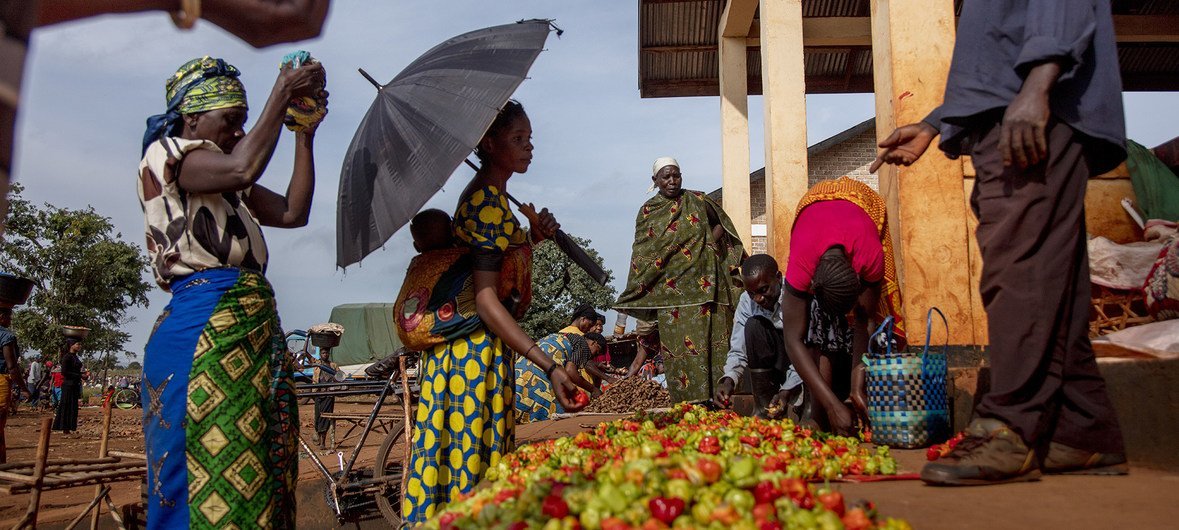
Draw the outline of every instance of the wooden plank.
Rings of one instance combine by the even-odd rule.
[[[969,280],[969,297],[974,333],[974,340],[977,345],[984,346],[989,344],[989,326],[981,296],[980,287],[983,263],[976,235],[978,222],[970,206],[970,198],[975,182],[975,178],[963,178],[963,207],[966,212]]]
[[[870,17],[808,17],[803,20],[804,45],[808,47],[819,46],[870,46],[872,42],[872,22]],[[1179,15],[1113,15],[1117,43],[1179,43]],[[759,46],[759,34],[751,31],[749,46]],[[957,18],[953,25],[957,26]]]
[[[1122,43],[1136,42],[1155,43],[1179,43],[1179,15],[1113,15],[1116,38],[1117,42]]]
[[[751,253],[752,248],[749,143],[749,130],[747,84],[747,55],[743,38],[727,37],[721,39],[720,66],[720,108],[722,196],[722,206],[732,222],[746,251]]]
[[[801,0],[768,0],[761,3],[760,18],[762,71],[764,96],[765,156],[767,227],[767,252],[781,263],[786,263],[789,251],[790,231],[797,204],[808,188],[805,84],[804,80],[803,23]]]
[[[728,37],[745,37],[750,34],[751,28],[758,5],[758,0],[729,0],[725,6],[718,27],[718,34],[722,39]]]
[[[1117,243],[1123,244],[1143,240],[1143,232],[1120,204],[1123,198],[1137,199],[1129,178],[1115,179],[1088,179],[1085,200],[1086,228],[1089,234],[1105,237]]]
[[[879,174],[879,186],[888,203],[890,227],[902,282],[902,293],[910,343],[924,342],[924,315],[929,306],[940,307],[950,322],[950,344],[962,345],[978,344],[976,316],[972,310],[970,272],[968,263],[967,214],[963,201],[962,162],[947,159],[935,149],[909,168],[885,167]],[[926,0],[871,0],[878,139],[888,134],[897,126],[917,122],[941,102],[953,50],[955,23],[952,2],[930,2]]]

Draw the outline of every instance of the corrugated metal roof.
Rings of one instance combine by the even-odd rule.
[[[639,86],[642,97],[714,96],[718,94],[719,73],[717,50],[718,37],[717,28],[726,0],[639,0]],[[808,47],[803,51],[807,93],[872,92],[872,49],[866,47]],[[1179,90],[1179,44],[1121,43],[1119,50],[1125,90]],[[802,0],[803,16],[809,18],[832,17],[866,17],[870,15],[870,0]],[[1114,0],[1114,13],[1122,15],[1179,15],[1179,1],[1163,0]],[[749,94],[761,94],[761,56],[759,47],[750,47],[747,54]],[[955,0],[955,12],[960,12],[963,0]]]

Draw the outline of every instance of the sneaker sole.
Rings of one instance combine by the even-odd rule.
[[[921,478],[926,484],[934,486],[977,486],[1007,484],[1012,483],[1036,481],[1040,479],[1043,473],[1038,469],[1034,469],[1024,474],[1000,479],[973,479],[954,477],[947,474],[936,472],[927,473],[923,470],[921,474]]]

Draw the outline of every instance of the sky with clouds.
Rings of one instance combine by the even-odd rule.
[[[529,172],[511,179],[513,196],[552,209],[568,233],[589,238],[615,274],[618,289],[624,285],[636,210],[646,200],[652,159],[672,155],[680,160],[687,188],[711,190],[720,186],[719,100],[715,97],[640,99],[638,90],[637,3],[633,1],[438,0],[336,0],[320,38],[256,50],[204,20],[192,32],[179,32],[164,13],[103,17],[37,30],[25,73],[14,175],[30,200],[73,208],[91,206],[111,219],[127,241],[143,246],[143,216],[136,197],[135,174],[145,118],[164,109],[164,81],[183,62],[202,55],[221,57],[240,68],[252,107],[260,108],[273,85],[281,56],[296,49],[307,49],[327,67],[331,111],[316,136],[317,187],[309,226],[296,230],[266,229],[271,258],[267,275],[276,289],[280,314],[287,330],[326,321],[333,306],[344,303],[394,301],[413,250],[407,229],[396,233],[383,248],[345,271],[335,268],[335,221],[338,180],[345,150],[376,92],[356,71],[359,66],[384,82],[433,45],[466,31],[532,18],[551,18],[566,32],[558,39],[554,34],[515,96],[528,110],[534,130],[535,157]],[[1133,93],[1125,96],[1129,136],[1150,147],[1179,135],[1179,94]],[[809,96],[807,136],[812,144],[873,116],[871,94]],[[170,296],[157,288],[150,296],[150,307],[133,309],[128,350],[140,353],[156,317]],[[293,160],[293,135],[285,131],[261,184],[285,191]],[[471,171],[461,165],[446,186],[426,206],[452,211]],[[761,100],[751,97],[751,169],[763,166]]]

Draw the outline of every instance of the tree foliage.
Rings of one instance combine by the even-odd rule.
[[[534,247],[533,262],[533,296],[530,308],[520,325],[531,337],[539,338],[557,331],[566,326],[574,309],[582,303],[588,303],[601,310],[611,307],[616,298],[616,290],[609,284],[613,279],[612,271],[605,269],[609,279],[606,286],[598,285],[579,267],[563,254],[557,245],[551,241],[545,241]],[[591,240],[570,236],[578,242],[599,265],[603,264],[602,258],[591,246]]]
[[[27,306],[20,307],[14,312],[13,323],[23,349],[40,351],[43,355],[56,356],[63,339],[61,325],[85,326],[91,329],[86,341],[85,357],[90,358],[109,352],[121,352],[130,335],[121,329],[132,319],[126,313],[131,307],[148,305],[147,294],[152,286],[142,278],[149,261],[139,247],[122,240],[122,234],[116,233],[110,219],[99,214],[91,207],[83,210],[73,210],[50,205],[36,206],[20,196],[21,187],[17,184],[10,195],[11,205],[3,240],[0,244],[0,269],[32,280],[37,284]]]

